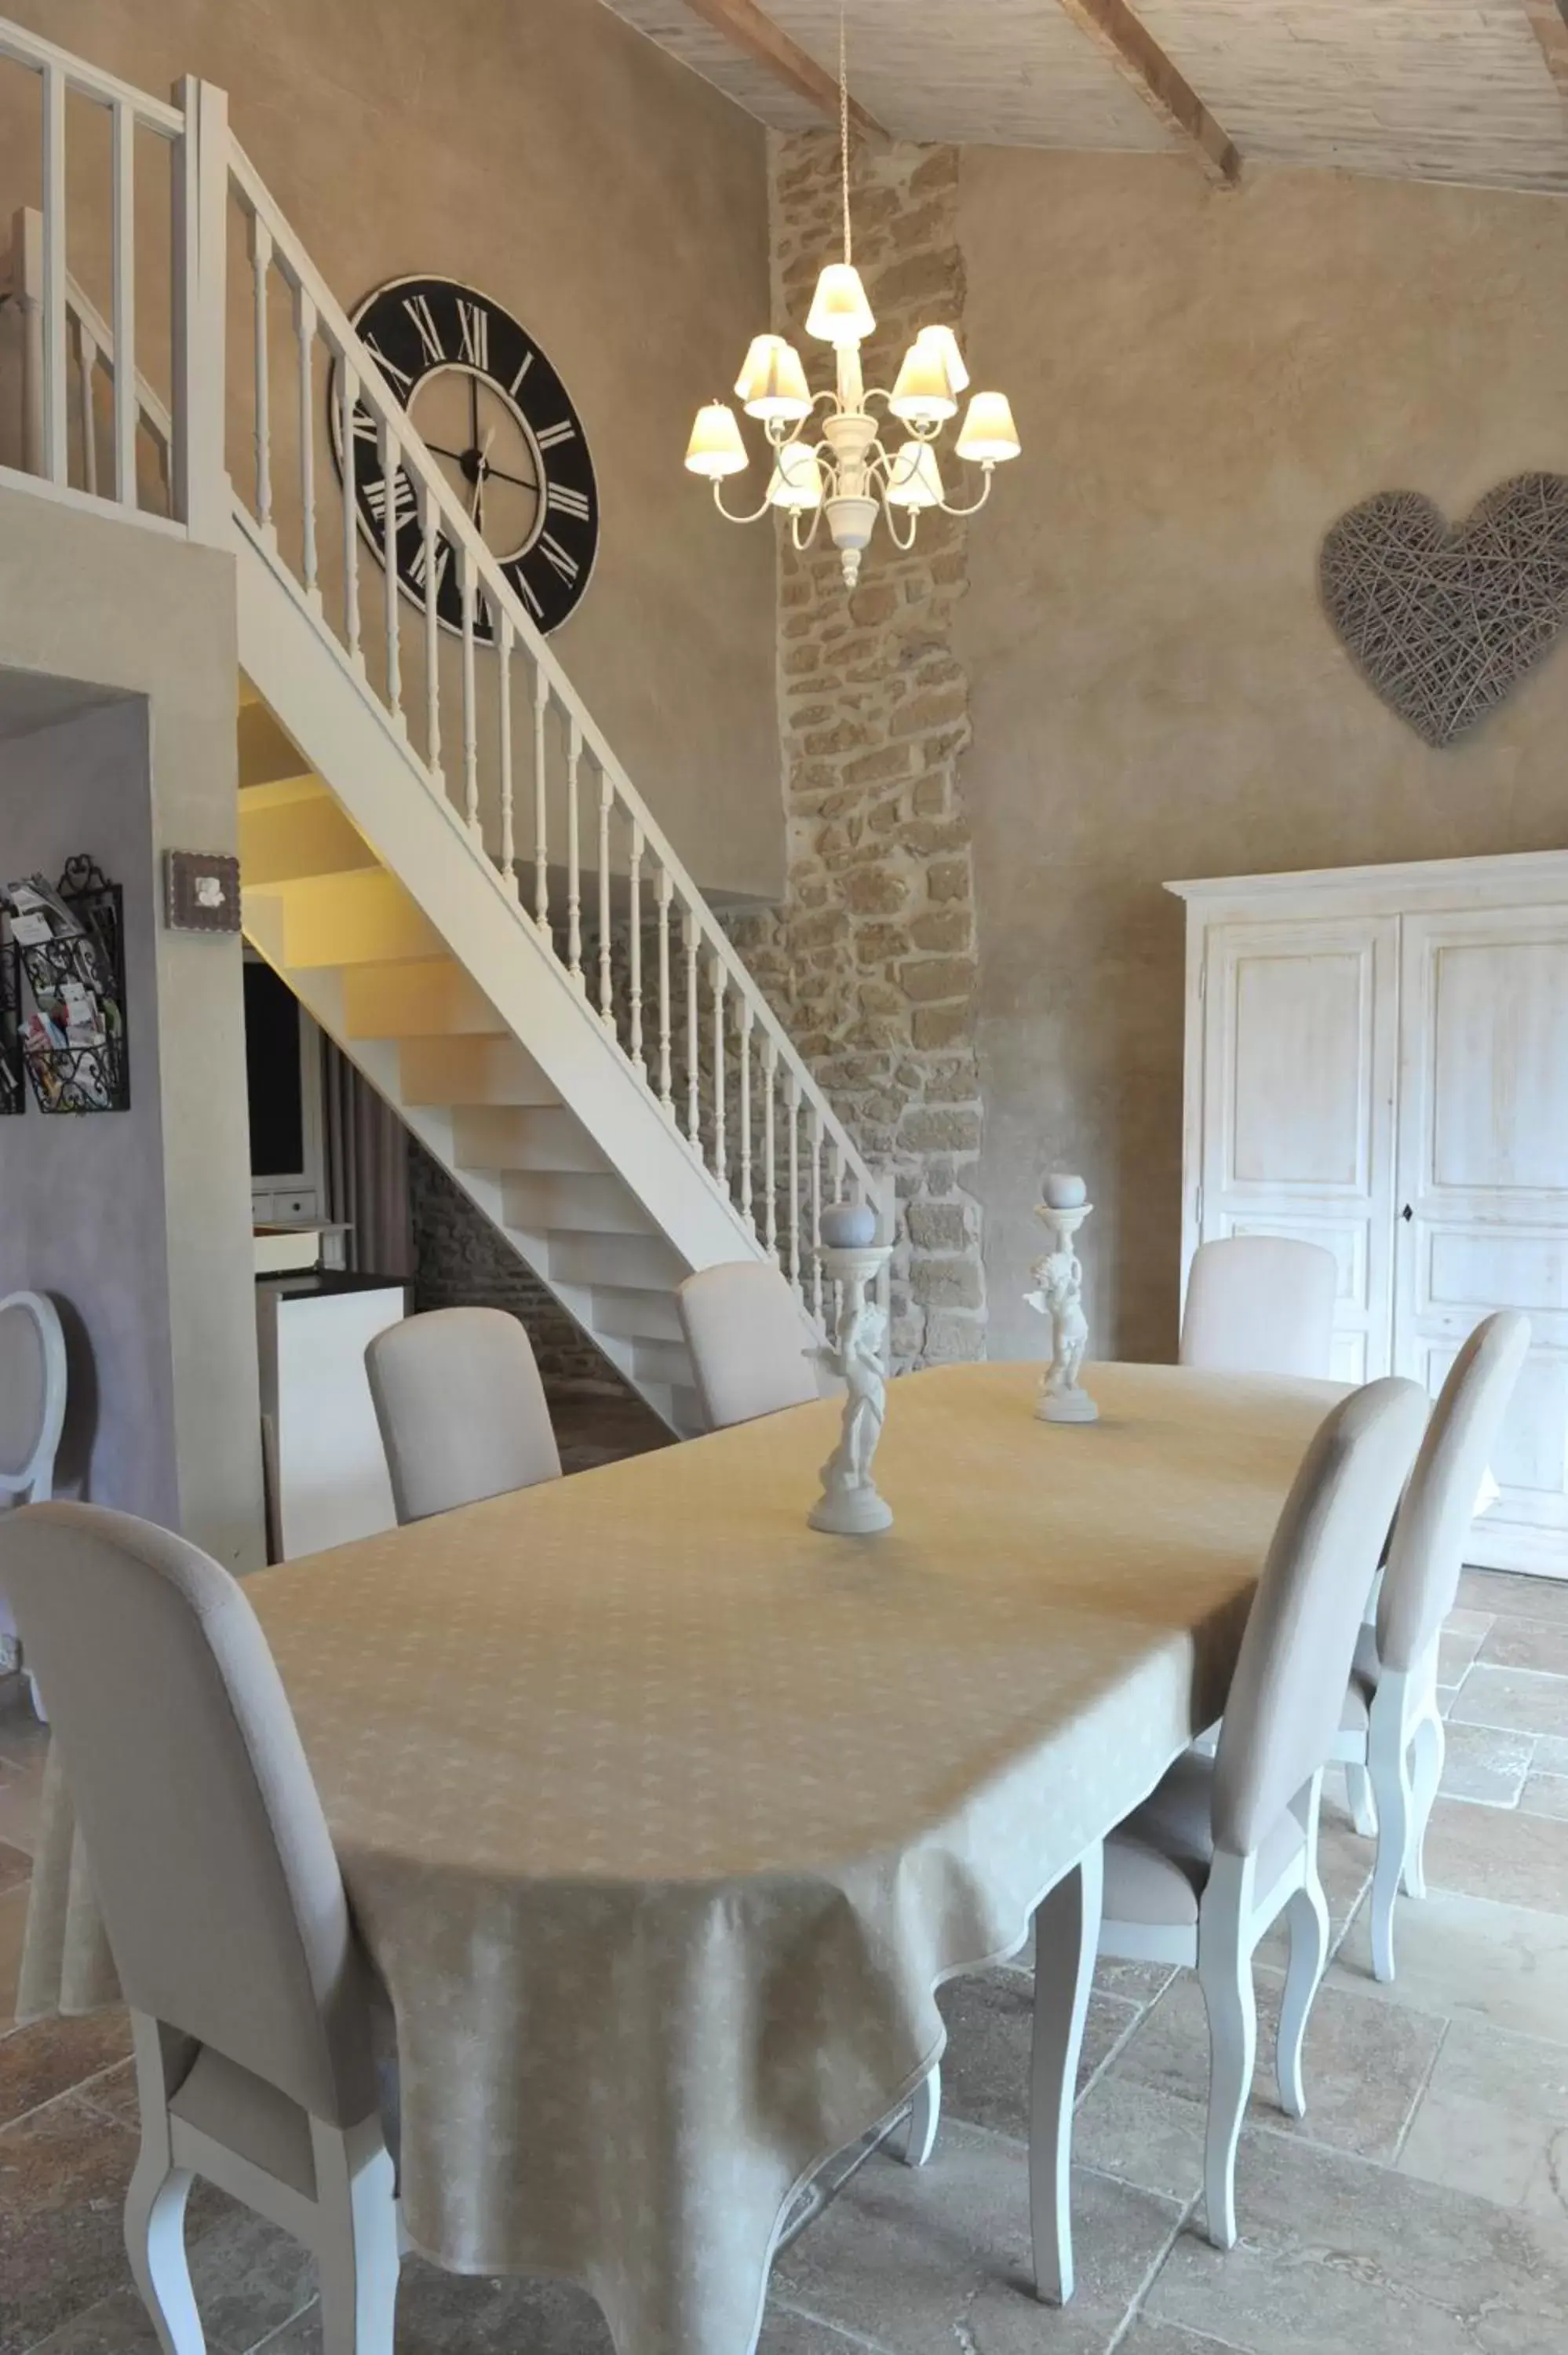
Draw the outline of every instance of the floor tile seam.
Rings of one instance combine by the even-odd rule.
[[[1151,2017],[1156,2008],[1174,1983],[1174,1978],[1147,2007],[1136,2008],[1132,2018],[1093,2070],[1080,2091],[1075,2094],[1073,2106],[1075,2113],[1097,2084],[1106,2073],[1126,2050],[1133,2038]]]
[[[1168,2237],[1146,2269],[1129,2301],[1122,2320],[1107,2346],[1106,2355],[1115,2355],[1139,2319],[1146,2299],[1198,2205],[1201,2193],[1193,2193],[1179,2211]]]
[[[0,2140],[19,2127],[35,2121],[50,2110],[69,2104],[82,2111],[95,2123],[110,2125],[127,2134],[134,2135],[136,2131],[113,2113],[82,2097],[80,2085],[73,2085],[60,2089],[46,2099],[0,2124]]]
[[[857,2329],[792,2298],[770,2298],[769,2306],[773,2310],[783,2312],[839,2335],[851,2344],[866,2350],[866,2355],[895,2355],[885,2342],[871,2339]],[[254,2355],[262,2355],[259,2349]]]
[[[1454,2022],[1450,2017],[1444,2019],[1432,2056],[1396,2139],[1394,2150],[1389,2164],[1392,2169],[1398,2170],[1403,2154],[1414,2123],[1430,2088]]]

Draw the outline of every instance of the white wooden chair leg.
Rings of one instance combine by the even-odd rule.
[[[1345,1763],[1344,1769],[1348,1804],[1354,1829],[1360,1837],[1370,1838],[1375,1837],[1379,1826],[1370,1774],[1363,1764]]]
[[[1413,1735],[1412,1779],[1413,1786],[1412,1816],[1404,1864],[1403,1885],[1411,1897],[1423,1900],[1426,1893],[1424,1866],[1425,1838],[1442,1776],[1446,1747],[1446,1731],[1441,1718],[1433,1712],[1419,1719]]]
[[[205,2342],[190,2277],[185,2243],[185,2213],[193,2175],[168,2164],[165,2136],[145,2138],[129,2189],[124,2210],[125,2243],[132,2275],[164,2355],[205,2355]]]
[[[1277,2083],[1281,2110],[1298,2119],[1305,2115],[1306,2104],[1302,2069],[1303,2044],[1313,2002],[1327,1962],[1330,1940],[1330,1911],[1314,1866],[1306,1885],[1290,1899],[1287,1911],[1289,1937],[1289,1955],[1277,2040]]]
[[[1076,2077],[1099,1938],[1104,1883],[1104,1851],[1097,1843],[1044,1900],[1035,1915],[1035,1980],[1032,2054],[1029,2156],[1031,2215],[1036,2295],[1043,2302],[1062,2306],[1072,2296],[1075,2283],[1070,2198],[1071,2139]]]
[[[910,2169],[927,2166],[933,2153],[940,2119],[941,2095],[941,2074],[939,2065],[933,2068],[915,2094],[910,2107],[906,2134],[896,2148],[896,2154]]]
[[[382,2139],[378,2118],[344,2134],[312,2120],[322,2232],[317,2247],[323,2355],[392,2355],[399,2263],[399,2232],[393,2163]]]
[[[1374,1721],[1369,1755],[1380,1825],[1370,1902],[1371,1949],[1374,1977],[1384,1984],[1394,1978],[1393,1919],[1395,1903],[1410,1846],[1414,1799],[1406,1737],[1401,1723],[1392,1714],[1380,1728]]]
[[[1234,2176],[1236,2148],[1255,2062],[1256,2017],[1250,1951],[1243,1952],[1242,1920],[1251,1910],[1250,1865],[1234,1874],[1225,1868],[1240,1861],[1220,1855],[1215,1860],[1201,1909],[1198,1936],[1198,1976],[1207,2015],[1211,2043],[1210,2085],[1205,2147],[1204,2181],[1208,2238],[1216,2248],[1230,2249],[1236,2241]]]

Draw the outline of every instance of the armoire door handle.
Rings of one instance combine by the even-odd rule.
[[[1400,1215],[1403,1220],[1408,1223],[1413,1220],[1413,1209],[1411,1205],[1407,1203],[1404,1207]]]

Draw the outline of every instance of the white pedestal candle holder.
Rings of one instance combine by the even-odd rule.
[[[1055,1174],[1045,1180],[1045,1198],[1034,1213],[1052,1231],[1054,1247],[1030,1270],[1036,1288],[1023,1296],[1028,1305],[1052,1319],[1053,1355],[1039,1385],[1034,1412],[1046,1422],[1084,1423],[1098,1420],[1098,1406],[1078,1382],[1088,1340],[1088,1327],[1082,1305],[1082,1271],[1074,1239],[1092,1209],[1082,1179]]]
[[[823,1493],[807,1515],[810,1528],[832,1533],[869,1534],[891,1526],[893,1512],[875,1487],[871,1466],[885,1414],[885,1378],[883,1357],[887,1321],[883,1308],[866,1294],[892,1256],[891,1245],[822,1246],[817,1252],[824,1275],[840,1289],[835,1346],[818,1352],[819,1359],[845,1382],[846,1392],[840,1441],[821,1471]]]

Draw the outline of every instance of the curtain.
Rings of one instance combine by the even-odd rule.
[[[409,1205],[408,1134],[397,1117],[324,1033],[321,1041],[324,1158],[328,1218],[349,1224],[345,1243],[346,1266],[351,1272],[408,1281],[413,1277],[414,1258]]]

